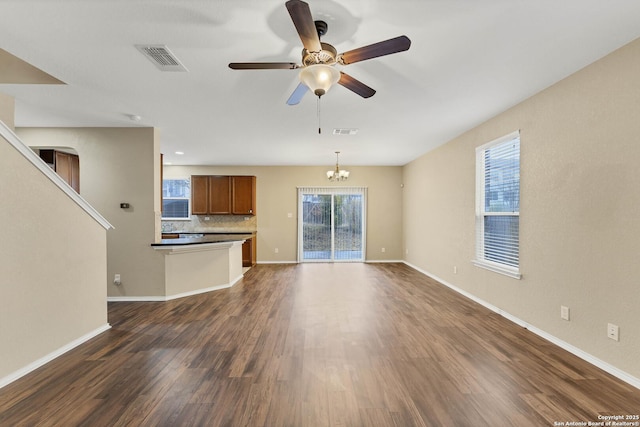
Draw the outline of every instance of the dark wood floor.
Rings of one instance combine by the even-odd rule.
[[[254,266],[234,288],[162,303],[110,303],[108,313],[113,328],[25,377],[0,390],[0,426],[138,426],[553,426],[555,422],[598,421],[598,415],[634,415],[640,413],[640,391],[618,380],[402,264],[300,264]]]

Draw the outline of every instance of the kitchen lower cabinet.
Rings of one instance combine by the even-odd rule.
[[[245,240],[242,246],[242,263],[243,267],[250,267],[256,264],[256,250],[255,237]]]
[[[178,233],[162,233],[161,237],[163,240],[166,239],[176,239],[180,238],[180,234]]]

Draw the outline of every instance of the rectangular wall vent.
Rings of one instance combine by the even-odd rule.
[[[349,128],[336,128],[333,130],[333,134],[336,135],[353,135],[357,134],[358,130],[359,129]]]
[[[149,59],[156,67],[162,71],[179,71],[184,72],[188,71],[186,68],[165,45],[136,45],[135,47]]]

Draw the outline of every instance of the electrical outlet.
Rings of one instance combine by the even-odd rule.
[[[119,274],[115,274],[113,283],[116,285],[121,285],[121,275]]]
[[[453,269],[453,273],[456,274],[457,274],[458,270],[457,271],[457,266],[454,266]]]
[[[560,310],[561,319],[569,321],[570,319],[570,310],[569,308],[565,306],[561,306],[561,312]]]
[[[614,324],[608,323],[607,332],[608,339],[609,338],[613,340],[618,341],[619,341],[619,326]]]
[[[405,251],[406,255],[410,254],[409,253],[409,251],[408,247]]]
[[[385,253],[386,252],[386,248],[382,247],[381,250],[382,253]]]
[[[279,248],[275,248],[274,251],[274,253],[279,253]]]

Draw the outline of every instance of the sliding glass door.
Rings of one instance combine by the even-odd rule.
[[[325,188],[307,187],[298,189],[299,214],[298,227],[298,261],[303,262],[356,261],[365,261],[365,222],[366,188],[354,188],[350,187],[334,188]]]
[[[336,194],[333,196],[334,204],[333,217],[334,221],[334,225],[333,229],[334,233],[334,260],[364,261],[364,250],[363,207],[364,205],[363,200],[364,196],[360,194]]]

